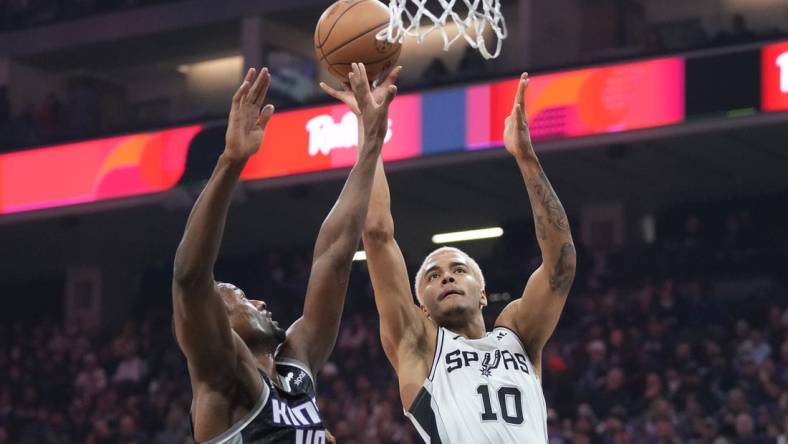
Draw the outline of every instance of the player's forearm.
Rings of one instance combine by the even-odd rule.
[[[532,209],[537,239],[542,255],[544,265],[550,269],[551,275],[550,283],[553,289],[565,288],[573,280],[576,262],[575,250],[569,223],[565,210],[553,188],[536,156],[532,155],[522,158],[518,158],[517,162],[524,179]]]
[[[186,225],[185,231],[176,254],[174,268],[174,280],[181,285],[187,285],[205,282],[212,279],[213,268],[218,255],[232,195],[246,161],[232,160],[223,155],[219,159],[210,179],[198,198],[192,210]]]
[[[374,176],[376,161],[380,154],[383,139],[375,135],[365,134],[364,146],[360,146],[358,158],[335,205],[322,225],[316,244],[315,258],[330,248],[332,252],[332,257],[343,262],[355,253],[362,231],[367,213]]]
[[[377,160],[376,169],[368,211],[364,229],[364,239],[367,244],[375,240],[384,240],[392,236],[394,231],[394,224],[390,206],[390,193],[383,162],[382,157]]]

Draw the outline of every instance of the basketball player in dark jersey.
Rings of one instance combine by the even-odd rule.
[[[267,70],[250,70],[233,98],[226,137],[226,146],[212,175],[193,208],[175,258],[173,282],[174,323],[177,341],[187,360],[193,395],[191,411],[195,441],[204,443],[259,444],[324,444],[332,441],[325,430],[315,400],[315,377],[327,360],[335,344],[353,256],[358,246],[367,210],[376,165],[388,127],[388,108],[396,93],[396,87],[391,84],[383,96],[373,97],[363,65],[354,65],[349,80],[361,111],[366,142],[358,149],[358,158],[335,205],[323,223],[316,241],[311,272],[302,316],[286,332],[275,322],[264,301],[248,299],[242,290],[230,284],[215,282],[213,274],[232,194],[248,158],[258,151],[267,125],[274,112],[273,106],[264,104],[271,77]]]

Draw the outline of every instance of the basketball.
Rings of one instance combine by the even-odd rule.
[[[395,65],[401,52],[401,44],[377,40],[376,35],[388,26],[390,18],[389,9],[378,0],[339,0],[327,9],[319,19],[315,32],[315,49],[318,60],[329,72],[341,81],[347,82],[352,63],[364,63],[370,80],[374,80],[383,72]]]

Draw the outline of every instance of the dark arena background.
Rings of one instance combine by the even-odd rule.
[[[412,279],[437,234],[495,227],[498,237],[451,243],[475,256],[485,273],[490,304],[484,311],[488,329],[505,304],[518,297],[540,259],[528,197],[516,165],[503,148],[503,125],[522,70],[532,74],[527,99],[533,145],[571,221],[577,252],[577,274],[560,323],[542,354],[549,444],[703,443],[724,444],[788,443],[788,3],[784,0],[505,0],[501,6],[510,31],[499,58],[487,61],[461,40],[445,52],[440,38],[405,42],[399,62],[404,68],[390,115],[391,137],[384,149],[398,238]],[[244,170],[230,213],[215,277],[242,286],[250,298],[263,298],[283,326],[300,317],[316,234],[355,160],[355,124],[346,119],[348,109],[321,92],[318,81],[334,82],[314,58],[313,35],[318,18],[331,2],[324,0],[0,0],[0,443],[179,444],[192,442],[189,418],[191,391],[184,357],[172,336],[172,262],[189,212],[223,148],[230,100],[248,67],[269,66],[273,79],[268,99],[278,107],[262,148]],[[329,362],[317,378],[319,406],[326,426],[341,444],[421,443],[421,439],[403,413],[396,378],[381,348],[378,316],[364,259],[354,261],[339,338]]]

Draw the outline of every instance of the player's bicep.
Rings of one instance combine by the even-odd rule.
[[[234,371],[236,363],[236,347],[225,306],[214,283],[186,288],[173,283],[173,315],[176,340],[187,359],[192,376],[200,380],[209,380]]]
[[[385,340],[398,344],[409,328],[416,324],[424,321],[422,314],[414,303],[404,258],[399,247],[392,237],[384,242],[365,242],[365,249],[367,256],[367,263],[375,297],[376,306],[380,317],[381,327],[381,335]]]
[[[551,281],[549,270],[543,264],[530,277],[521,298],[509,304],[500,315],[496,324],[506,326],[514,330],[520,335],[531,354],[538,355],[554,331],[557,325],[567,298],[568,290],[565,286],[556,287]]]
[[[348,285],[350,260],[333,257],[333,249],[329,248],[318,255],[312,266],[304,304],[303,315],[288,328],[287,339],[280,354],[307,364],[316,374],[322,368],[332,352],[336,342]]]

